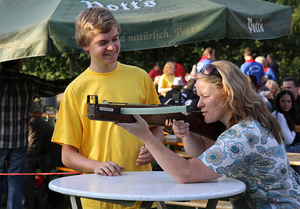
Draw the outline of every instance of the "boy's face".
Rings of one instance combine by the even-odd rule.
[[[120,50],[119,34],[117,29],[114,25],[108,33],[100,33],[95,36],[90,42],[88,46],[82,48],[86,51],[88,51],[91,57],[91,61],[93,62],[93,61],[103,65],[107,65],[114,64],[117,60]]]

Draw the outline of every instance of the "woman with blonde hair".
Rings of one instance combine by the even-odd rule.
[[[167,62],[164,67],[163,70],[163,74],[160,78],[158,86],[158,93],[159,93],[163,96],[165,96],[168,91],[172,90],[172,84],[175,78],[176,65],[175,62]]]
[[[149,131],[148,124],[138,115],[133,115],[138,122],[132,123],[117,124],[138,137],[143,141],[161,167],[172,177],[180,183],[203,182],[225,176],[243,181],[246,185],[246,190],[244,194],[238,197],[230,198],[232,205],[236,208],[293,208],[300,208],[300,177],[289,165],[282,137],[281,129],[278,122],[267,109],[264,100],[251,87],[247,78],[237,66],[227,61],[218,61],[204,66],[196,76],[197,80],[196,87],[200,98],[198,104],[206,123],[220,121],[226,125],[227,129],[218,137],[217,141],[213,141],[189,131],[189,124],[181,120],[173,122],[173,129],[175,134],[183,139],[184,147],[192,159],[188,160],[181,157],[167,148]]]
[[[268,80],[265,85],[265,86],[269,88],[274,98],[276,97],[276,96],[280,91],[279,85],[278,85],[276,81],[272,80]]]

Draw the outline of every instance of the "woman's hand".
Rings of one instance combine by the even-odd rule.
[[[111,161],[103,162],[101,162],[97,161],[93,166],[94,173],[103,175],[104,176],[121,176],[122,174],[122,170],[126,169],[125,168],[125,167],[119,165]]]
[[[187,123],[182,120],[173,120],[173,124],[172,128],[174,133],[175,133],[177,137],[182,138],[188,136],[190,134],[189,127],[189,123]]]
[[[133,115],[133,116],[137,121],[134,123],[114,123],[118,126],[123,128],[129,132],[130,133],[143,140],[143,141],[152,136],[153,136],[146,121],[141,117],[138,115]]]
[[[154,161],[154,159],[152,155],[149,151],[147,147],[143,146],[142,148],[141,146],[140,152],[138,156],[138,158],[136,161],[137,163],[135,164],[139,166],[141,165],[145,165],[150,163]]]

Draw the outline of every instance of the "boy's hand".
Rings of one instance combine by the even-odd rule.
[[[97,162],[93,167],[94,173],[103,175],[104,176],[121,176],[122,174],[122,170],[126,169],[125,168],[125,167],[119,165],[111,161],[106,161],[108,162]]]
[[[136,161],[137,163],[135,164],[139,166],[141,165],[145,165],[154,161],[154,159],[152,155],[149,151],[145,146],[142,146],[140,150],[140,152]]]

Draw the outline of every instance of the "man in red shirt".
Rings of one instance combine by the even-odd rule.
[[[158,76],[162,75],[162,72],[160,62],[156,61],[158,62],[155,62],[154,67],[151,71],[150,69],[149,75],[152,79],[153,81],[157,75]]]

